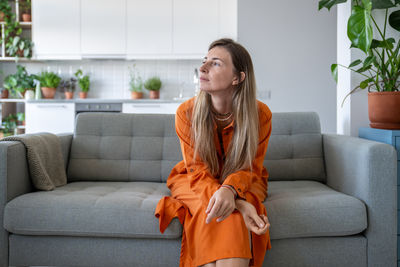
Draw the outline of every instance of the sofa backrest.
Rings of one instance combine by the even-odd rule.
[[[112,113],[79,113],[76,122],[74,136],[72,142],[68,170],[68,181],[91,181],[95,180],[108,181],[141,181],[166,182],[171,170],[182,158],[179,141],[176,134],[173,114],[134,114]],[[310,180],[325,181],[325,173],[322,149],[322,138],[318,114],[312,112],[272,113],[272,131],[264,163],[269,173],[269,180]]]
[[[272,113],[272,130],[264,162],[264,165],[267,169],[269,173],[269,180],[314,180],[324,182],[326,181],[322,143],[322,138],[319,117],[317,113],[313,112],[282,112],[282,113]]]
[[[165,182],[171,170],[182,158],[179,141],[175,133],[174,115],[138,114],[108,113],[78,113],[71,148],[68,170],[68,181],[91,181],[95,180],[108,181],[142,181]]]

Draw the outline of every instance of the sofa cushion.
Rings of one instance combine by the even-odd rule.
[[[266,207],[271,226],[270,231],[271,239],[297,238],[306,237],[335,236],[343,236],[357,234],[361,232],[367,228],[367,213],[365,204],[360,200],[354,197],[338,192],[319,182],[313,181],[271,181],[269,183],[267,200],[264,203]]]
[[[174,114],[137,114],[105,113],[97,112],[95,113],[79,113],[77,117],[75,131],[72,142],[68,170],[68,181],[133,181],[166,182],[171,170],[182,158],[179,141],[175,131]]]
[[[159,233],[158,219],[154,216],[155,207],[163,195],[170,195],[165,183],[139,182],[75,182],[57,188],[53,191],[43,191],[26,194],[18,197],[9,202],[5,209],[4,226],[7,231],[18,234],[31,235],[99,236],[104,237],[153,238],[178,238],[181,234],[182,228],[177,218],[174,218],[164,234]],[[301,237],[336,236],[342,236],[356,234],[362,232],[367,227],[366,209],[364,204],[358,199],[338,192],[321,183],[313,181],[270,181],[269,186],[269,195],[264,203],[266,207],[271,225],[271,239],[277,239]]]
[[[313,112],[280,112],[272,114],[272,129],[268,147],[264,161],[264,165],[267,169],[269,173],[269,181],[282,180],[314,180],[324,182],[326,181],[322,143],[322,138],[319,118],[317,113]]]
[[[4,226],[7,231],[18,234],[31,235],[54,235],[77,236],[123,237],[132,238],[177,238],[181,236],[182,228],[178,219],[174,218],[168,228],[162,235],[159,231],[158,221],[154,215],[156,206],[161,197],[170,193],[165,183],[139,182],[73,182],[52,191],[41,191],[25,194],[10,201],[5,207]]]

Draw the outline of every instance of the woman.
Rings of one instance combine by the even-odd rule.
[[[164,231],[173,217],[177,216],[183,226],[180,266],[262,266],[266,250],[271,248],[269,233],[269,223],[263,202],[267,196],[267,187],[268,173],[263,166],[263,162],[271,132],[271,112],[266,105],[256,100],[256,90],[254,73],[251,58],[244,47],[230,39],[220,39],[212,43],[200,69],[200,92],[198,96],[181,104],[176,113],[175,122],[183,156],[183,160],[174,167],[167,181],[167,185],[171,192],[171,197],[163,197],[158,203],[155,214],[160,220],[160,232]]]

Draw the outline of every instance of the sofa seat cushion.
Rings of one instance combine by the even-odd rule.
[[[183,229],[178,219],[174,218],[166,231],[162,235],[159,231],[158,221],[154,214],[156,206],[161,197],[170,194],[166,183],[152,182],[73,182],[52,191],[40,191],[26,194],[18,197],[9,202],[5,208],[4,226],[7,231],[17,234],[30,235],[90,236],[140,238],[180,238]]]
[[[367,213],[365,204],[360,200],[354,197],[336,191],[324,184],[316,181],[269,181],[268,196],[264,204],[266,207],[271,227],[270,229],[271,239],[299,238],[306,237],[339,236],[346,236],[360,233],[367,228]]]

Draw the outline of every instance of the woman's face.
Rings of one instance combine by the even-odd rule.
[[[233,85],[237,84],[237,78],[234,72],[234,68],[231,57],[229,53],[226,49],[222,47],[217,46],[208,51],[207,56],[204,58],[203,63],[199,70],[200,70],[200,89],[210,93],[215,92],[219,92],[232,89]]]

